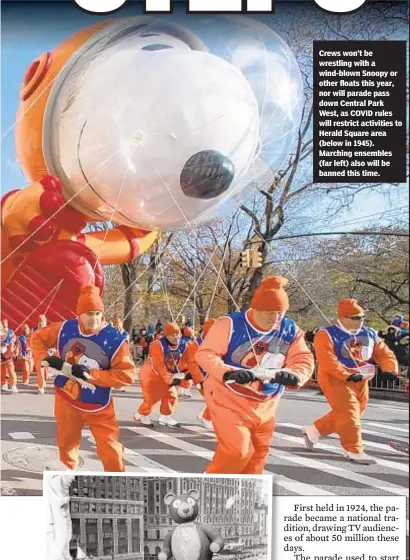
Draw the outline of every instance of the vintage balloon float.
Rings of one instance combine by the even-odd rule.
[[[187,15],[180,24],[146,16],[106,21],[80,31],[49,52],[40,55],[26,71],[20,93],[20,104],[16,121],[16,147],[18,160],[30,184],[21,190],[8,192],[2,199],[2,312],[12,328],[27,323],[32,327],[38,315],[46,310],[50,322],[75,317],[75,306],[81,286],[92,282],[103,289],[104,280],[103,265],[128,263],[150,248],[159,231],[185,229],[190,236],[203,223],[229,212],[249,195],[250,189],[266,187],[289,153],[300,121],[302,89],[299,67],[289,47],[268,27],[249,18],[216,16],[212,22]],[[107,231],[92,231],[90,223],[110,223]]]

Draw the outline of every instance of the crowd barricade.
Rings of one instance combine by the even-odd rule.
[[[136,365],[141,364],[142,364],[143,360],[143,348],[139,346],[132,344],[131,345],[130,349],[133,360]]]
[[[369,388],[373,391],[381,392],[384,391],[388,392],[399,393],[409,398],[409,368],[405,366],[400,367],[400,375],[397,381],[387,381],[383,379],[382,375],[376,375],[369,383]],[[308,388],[319,389],[319,386],[317,380],[317,371],[316,368],[311,378],[304,386]]]

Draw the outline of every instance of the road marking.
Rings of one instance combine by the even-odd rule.
[[[274,477],[274,486],[278,486],[284,488],[284,489],[300,495],[312,496],[323,495],[337,495],[324,489],[291,479],[281,475],[278,475],[269,470],[265,470],[264,473]],[[212,439],[216,439],[215,435],[210,433],[207,429],[200,426],[185,426],[185,428],[197,433],[204,433],[204,431],[211,435]],[[270,458],[268,458],[267,465],[273,465],[277,464]]]
[[[407,434],[409,434],[409,428],[401,428],[396,426],[392,426],[389,424],[383,424],[375,422],[369,421],[365,421],[364,424],[377,427],[382,428],[393,431],[401,432]]]
[[[160,435],[162,440],[168,445],[188,452],[191,454],[201,458],[209,460],[213,458],[214,452],[193,444],[177,438],[172,434],[164,433],[160,434],[148,428],[138,427],[140,428],[128,427],[128,429],[142,436],[150,438],[155,440],[159,440],[158,435]]]
[[[380,466],[384,466],[390,469],[394,470],[398,470],[406,473],[410,472],[408,466],[400,463],[396,463],[382,459],[377,458],[377,462]],[[305,448],[303,436],[297,437],[286,435],[280,434],[275,431],[275,437],[287,440],[291,442],[299,444],[302,443],[303,447]],[[315,445],[315,449],[320,449],[328,451],[332,451],[333,453],[340,454],[342,453],[342,448],[329,445],[323,443],[319,443]],[[391,448],[382,444],[375,444],[366,440],[365,443],[366,445],[384,449],[388,449],[390,453]],[[280,425],[295,428],[301,430],[301,426],[289,423],[283,423]],[[338,439],[338,436],[329,436],[333,439]]]
[[[12,432],[14,433],[9,433],[9,435],[12,439],[17,440],[28,440],[35,439],[35,436],[29,432]]]

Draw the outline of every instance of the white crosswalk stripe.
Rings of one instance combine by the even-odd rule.
[[[264,474],[273,474],[275,487],[279,493],[308,496],[327,495],[344,495],[348,493],[358,495],[399,495],[408,496],[408,457],[388,447],[389,440],[408,437],[408,430],[380,422],[364,422],[363,436],[366,450],[377,459],[377,465],[368,466],[354,465],[342,457],[342,451],[337,437],[323,438],[312,453],[305,448],[300,425],[286,422],[277,424]],[[121,427],[121,439],[125,446],[126,471],[138,472],[167,473],[171,472],[202,473],[213,456],[216,444],[215,435],[198,424],[183,424],[174,430],[157,426],[150,428],[135,424]],[[42,440],[37,436],[41,432],[32,421],[19,432],[13,431],[8,434],[8,443],[34,444]],[[94,438],[89,430],[83,430],[82,454],[91,455],[93,467],[99,463],[96,453]],[[89,470],[86,462],[81,470]],[[54,442],[48,441],[48,446],[53,446]]]
[[[369,421],[367,421],[363,423],[365,425],[372,426],[384,429],[387,429],[396,432],[400,432],[407,435],[408,438],[409,432],[408,426],[407,428],[403,428],[395,426],[388,425],[380,423]]]

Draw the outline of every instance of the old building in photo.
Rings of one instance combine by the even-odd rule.
[[[144,538],[144,544],[145,560],[154,560],[161,549],[162,543],[169,530],[174,524],[168,515],[167,507],[164,502],[165,495],[170,491],[177,495],[186,493],[191,489],[196,489],[200,495],[200,511],[197,520],[202,523],[217,527],[227,542],[227,548],[244,548],[258,546],[266,547],[268,534],[267,519],[268,506],[264,494],[264,482],[256,479],[240,477],[236,478],[205,477],[175,478],[168,478],[159,477],[145,479],[144,484],[145,489],[144,496],[146,509],[144,520],[145,527]],[[236,498],[229,510],[226,506],[229,500]]]
[[[77,476],[70,489],[70,510],[72,521],[73,534],[72,541],[73,549],[76,545],[89,557],[105,560],[119,559],[124,560],[143,560],[144,508],[144,494],[143,479],[136,477],[94,476]]]

